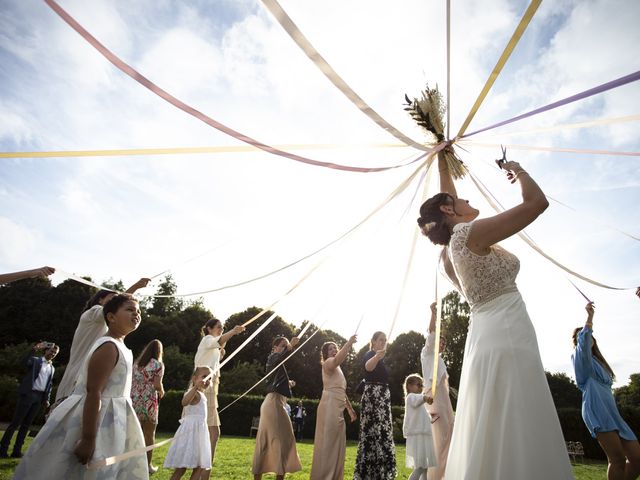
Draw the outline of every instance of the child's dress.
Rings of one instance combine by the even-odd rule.
[[[406,466],[413,469],[420,468],[435,467],[437,463],[431,427],[431,419],[427,410],[423,395],[416,393],[407,393],[405,401],[405,414],[403,424],[403,434],[406,439]]]
[[[206,397],[202,392],[198,392],[200,400],[196,405],[188,405],[184,407],[183,416],[180,421],[180,425],[175,435],[164,462],[164,468],[196,468],[211,469],[211,446],[207,422],[207,408]]]
[[[93,469],[79,463],[73,452],[81,435],[83,411],[86,397],[86,384],[88,364],[93,352],[100,346],[107,342],[113,342],[118,349],[118,359],[101,395],[101,403],[98,415],[98,427],[94,454],[90,462],[121,454],[133,450],[144,448],[145,444],[142,430],[132,406],[130,396],[132,373],[132,353],[124,344],[106,336],[98,339],[88,354],[73,393],[54,410],[36,437],[16,470],[13,478],[17,480],[58,479],[73,480],[122,479],[148,479],[148,471],[147,458],[145,452],[112,465]]]

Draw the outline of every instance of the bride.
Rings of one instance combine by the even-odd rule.
[[[421,206],[418,224],[432,243],[446,246],[442,253],[445,272],[471,305],[471,318],[466,344],[454,427],[445,477],[452,480],[495,480],[572,479],[573,475],[558,418],[541,362],[535,331],[515,282],[519,267],[518,258],[496,244],[519,232],[535,220],[549,206],[545,195],[526,171],[515,161],[502,164],[512,184],[519,181],[522,193],[522,203],[493,217],[476,220],[479,211],[469,205],[468,201],[458,198],[446,161],[439,155],[439,163],[441,192],[428,200]]]

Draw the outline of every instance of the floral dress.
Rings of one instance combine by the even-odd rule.
[[[154,381],[157,377],[161,377],[164,372],[164,364],[153,358],[141,370],[135,363],[133,369],[133,379],[131,392],[131,396],[134,409],[140,421],[147,421],[157,425],[158,417],[159,404],[158,395],[154,385]]]
[[[388,480],[395,479],[397,475],[395,448],[393,437],[393,433],[390,391],[388,385],[388,370],[382,358],[378,363],[373,372],[365,372],[365,385],[361,400],[360,429],[359,440],[353,480]],[[375,355],[375,351],[368,351],[364,357],[364,364]]]

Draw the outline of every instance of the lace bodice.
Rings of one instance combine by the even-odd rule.
[[[520,266],[518,258],[498,245],[491,246],[489,254],[484,256],[473,253],[467,246],[467,242],[473,223],[461,223],[454,227],[449,246],[449,256],[464,295],[472,308],[476,307],[506,293],[517,291],[515,280]]]

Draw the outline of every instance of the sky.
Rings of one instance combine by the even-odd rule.
[[[437,248],[421,237],[410,255],[423,188],[416,181],[386,205],[388,195],[413,172],[418,164],[378,173],[356,173],[311,166],[259,151],[202,154],[0,159],[0,272],[50,265],[100,282],[119,278],[129,285],[139,278],[170,271],[184,295],[238,283],[289,264],[341,236],[383,203],[384,207],[355,232],[322,253],[260,281],[202,296],[205,305],[221,319],[252,306],[266,307],[282,299],[273,309],[296,326],[309,319],[348,338],[359,326],[359,349],[377,329],[396,335],[410,330],[425,331],[435,290]],[[234,0],[175,2],[166,0],[104,1],[61,0],[60,5],[109,49],[162,88],[221,123],[270,145],[302,145],[281,148],[313,159],[357,166],[395,165],[416,158],[418,150],[405,146],[370,120],[337,90],[300,50],[259,0]],[[238,146],[243,144],[173,107],[116,69],[40,0],[0,0],[0,152]],[[419,142],[430,142],[402,109],[404,95],[417,96],[426,83],[446,89],[445,2],[296,1],[284,0],[280,4],[324,58],[371,107],[396,128]],[[521,163],[555,203],[526,231],[550,256],[576,272],[610,286],[629,288],[640,285],[640,245],[626,234],[640,237],[640,173],[637,156],[510,150],[508,157]],[[468,129],[476,130],[639,70],[640,4],[622,0],[558,1],[543,3]],[[573,129],[531,130],[640,113],[640,84],[636,82],[472,138],[480,143],[640,152],[638,121]],[[526,2],[499,0],[451,2],[451,128],[453,136],[467,115],[527,6]],[[517,281],[534,324],[545,370],[572,375],[570,331],[585,322],[585,301],[568,281],[566,275],[515,237],[502,243],[520,258],[521,268]],[[597,306],[594,331],[602,351],[617,374],[616,387],[627,383],[630,373],[639,372],[640,303],[631,290],[610,290],[573,280]],[[500,149],[468,145],[458,153],[505,207],[517,204],[520,192],[492,164]],[[488,217],[492,211],[467,178],[458,183],[458,193]],[[320,262],[319,266],[289,296],[282,296]],[[437,193],[437,174],[432,175],[426,195]],[[438,287],[443,293],[453,288],[440,277]]]

